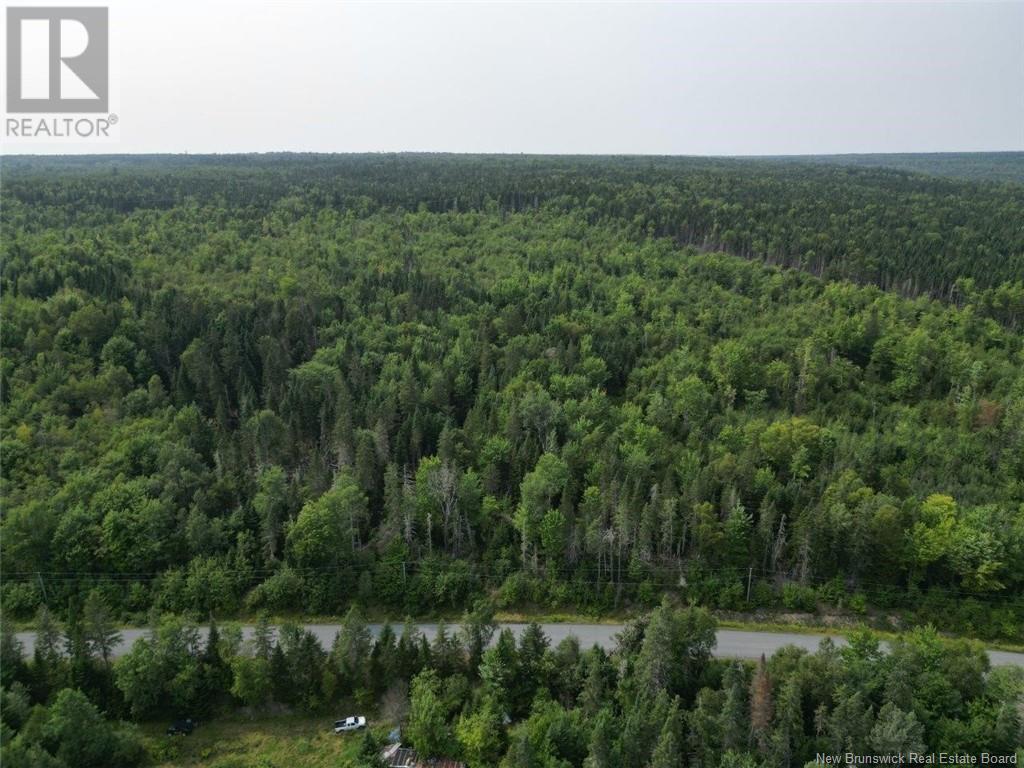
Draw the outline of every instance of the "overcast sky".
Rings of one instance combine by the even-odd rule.
[[[112,33],[118,45],[119,142],[92,147],[103,152],[380,151],[696,154],[770,154],[1024,150],[1024,2],[656,3],[473,3],[355,4],[319,2],[142,1],[110,2]],[[89,151],[89,145],[64,146],[55,151]],[[16,148],[39,152],[42,144]]]

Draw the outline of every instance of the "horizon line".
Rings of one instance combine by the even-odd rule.
[[[450,150],[364,150],[360,151],[318,150],[247,150],[223,152],[215,151],[142,151],[114,152],[0,152],[0,161],[10,158],[113,157],[229,157],[271,155],[310,155],[333,156],[382,155],[433,155],[501,157],[552,157],[629,158],[689,158],[712,159],[762,159],[835,157],[836,158],[878,156],[887,157],[913,155],[921,156],[934,155],[1002,155],[1024,154],[1024,148],[1017,149],[961,150],[815,152],[793,153],[697,154],[636,153],[626,152],[589,153],[571,152],[458,151]]]

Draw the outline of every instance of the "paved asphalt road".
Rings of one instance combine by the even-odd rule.
[[[791,644],[814,652],[826,635],[816,635],[719,629],[715,656],[754,659],[763,654],[768,656],[784,646]],[[621,630],[620,625],[570,624],[555,623],[541,625],[554,646],[569,635],[577,636],[584,648],[597,644],[609,650],[614,647],[616,634]],[[306,628],[315,634],[324,648],[330,648],[340,624],[307,624]],[[989,657],[994,665],[1024,665],[1024,653],[989,650]],[[125,629],[116,655],[121,655],[140,637],[145,636],[147,629]],[[16,635],[23,645],[26,655],[31,655],[34,647],[35,632],[21,632]],[[437,624],[416,624],[429,640],[436,634]],[[501,626],[511,629],[518,635],[526,625],[519,623],[508,623]],[[841,646],[847,644],[841,635],[832,635],[834,642]],[[245,626],[242,633],[245,638],[251,637],[253,626]],[[371,632],[376,636],[382,625],[371,624]],[[395,632],[401,632],[401,623],[394,626]],[[449,629],[454,631],[455,627],[450,625]]]

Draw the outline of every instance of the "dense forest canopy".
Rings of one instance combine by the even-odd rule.
[[[4,764],[64,768],[178,762],[179,746],[118,719],[211,718],[243,708],[247,718],[290,712],[325,719],[356,706],[375,720],[347,765],[379,768],[380,740],[395,723],[422,757],[458,757],[473,768],[796,767],[820,754],[901,755],[928,750],[1022,756],[1022,668],[993,668],[981,647],[920,626],[882,646],[866,631],[810,654],[790,646],[755,664],[713,659],[716,623],[710,611],[842,612],[891,629],[910,623],[1019,643],[1024,630],[1024,186],[914,175],[903,170],[766,160],[402,155],[9,159],[4,160],[0,388],[2,631],[0,635],[0,757]],[[597,614],[616,609],[643,614],[626,625],[611,653],[569,639],[553,647],[538,625],[497,633],[495,608],[553,608]],[[379,615],[462,613],[461,627],[427,640],[412,624],[371,635],[363,610]],[[269,615],[346,615],[331,649],[294,622],[272,628]],[[118,659],[120,622],[148,622],[150,630]],[[26,661],[8,620],[35,621],[32,660]],[[213,618],[259,616],[251,638]],[[230,755],[217,768],[247,764]]]
[[[98,225],[139,210],[165,210],[190,203],[247,210],[250,222],[292,196],[314,209],[356,210],[380,207],[449,212],[494,208],[503,213],[535,210],[543,204],[580,211],[589,223],[610,221],[627,226],[632,237],[665,236],[676,242],[804,269],[823,277],[877,284],[911,296],[923,294],[971,301],[999,318],[1021,323],[1024,262],[1024,185],[983,183],[909,173],[891,168],[720,158],[388,154],[368,155],[273,154],[224,156],[12,157],[4,160],[7,222],[23,221],[27,229]]]
[[[404,611],[460,609],[485,592],[507,605],[556,605],[596,611],[657,601],[662,591],[717,608],[894,610],[973,635],[1021,639],[1024,578],[1024,229],[1024,186],[965,183],[886,170],[671,158],[564,158],[385,155],[5,160],[2,302],[3,598],[7,615],[31,617],[42,604],[62,610],[95,588],[123,616],[158,610],[222,615],[261,610],[340,614],[354,600]]]
[[[865,167],[879,167],[902,170],[922,174],[928,174],[981,181],[1024,183],[1024,152],[974,152],[970,153],[893,153],[787,156],[772,158],[783,162],[816,163],[826,163],[835,165]]]

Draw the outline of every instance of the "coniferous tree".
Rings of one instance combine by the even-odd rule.
[[[770,734],[770,729],[774,714],[774,706],[771,680],[769,676],[763,653],[757,664],[751,684],[750,696],[751,728],[751,736],[761,751],[766,751]]]

